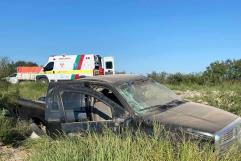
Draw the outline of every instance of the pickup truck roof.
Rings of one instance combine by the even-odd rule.
[[[143,76],[139,75],[120,74],[115,74],[117,75],[105,75],[101,76],[85,77],[75,81],[64,81],[60,83],[69,83],[67,84],[74,83],[78,83],[80,81],[89,81],[100,82],[109,84],[113,85],[117,85],[122,84],[126,82],[140,80],[146,80],[147,78]]]

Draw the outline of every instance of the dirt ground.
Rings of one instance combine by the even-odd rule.
[[[8,146],[10,147],[6,146],[3,146],[1,142],[0,145],[0,161],[23,161],[28,158],[28,153],[26,149],[20,148],[15,148]]]

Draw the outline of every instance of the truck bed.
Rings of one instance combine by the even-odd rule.
[[[15,112],[20,118],[28,120],[32,120],[30,119],[36,120],[42,122],[44,122],[45,110],[45,102],[41,101],[35,101],[21,98],[17,100],[16,99],[16,104],[18,105],[15,110]]]

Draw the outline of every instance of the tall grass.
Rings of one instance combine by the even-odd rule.
[[[28,136],[29,130],[29,126],[27,122],[18,120],[14,118],[4,117],[0,112],[0,142],[7,145],[9,144],[16,145],[20,143],[21,141],[25,140]]]
[[[228,152],[224,155],[219,156],[215,153],[213,151],[212,147],[208,144],[203,145],[201,149],[197,143],[191,141],[185,140],[178,142],[174,142],[166,137],[150,137],[144,134],[140,133],[134,136],[132,135],[119,136],[109,132],[109,131],[103,134],[88,134],[87,136],[83,137],[78,136],[74,137],[64,137],[54,140],[47,138],[43,138],[40,140],[28,142],[27,146],[31,148],[31,154],[28,160],[31,161],[115,161],[136,161],[145,161],[149,160],[154,161],[211,161],[218,160],[222,161],[226,160],[235,161],[240,161],[241,159],[240,151],[233,149]]]
[[[46,85],[35,83],[23,83],[16,85],[12,85],[4,81],[0,81],[0,142],[1,142],[5,144],[17,144],[27,138],[29,131],[29,127],[27,122],[20,120],[18,120],[18,118],[5,117],[2,113],[5,109],[12,109],[16,106],[15,101],[17,98],[22,97],[32,99],[36,99],[40,96],[44,95],[45,92],[46,94],[47,87]]]
[[[39,83],[31,82],[24,82],[19,84],[13,85],[10,84],[4,81],[0,81],[0,109],[6,108],[6,109],[12,106],[15,106],[15,100],[20,97],[23,98],[35,100],[42,96],[45,96],[47,91],[47,86],[48,85]]]
[[[0,81],[0,110],[4,108],[6,108],[10,106],[13,106],[16,98],[18,97],[19,93],[19,91],[17,90],[13,90],[9,89],[11,88],[11,85],[8,83],[4,81]]]
[[[200,93],[197,95],[191,96],[187,96],[187,99],[194,101],[194,102],[205,103],[209,105],[217,107],[235,114],[241,116],[241,83],[237,82],[224,82],[224,83],[217,85],[212,86],[208,86],[204,85],[205,86],[191,84],[193,85],[186,84],[176,85],[166,85],[173,89],[185,92],[186,91],[197,93]]]
[[[21,82],[21,83],[16,85],[12,85],[9,90],[11,91],[15,91],[19,93],[19,97],[35,100],[42,96],[45,96],[47,92],[47,88],[48,88],[47,84],[40,83],[34,82]]]

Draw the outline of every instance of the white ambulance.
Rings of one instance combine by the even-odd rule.
[[[115,74],[115,70],[114,59],[113,57],[102,57],[98,55],[90,54],[88,55],[63,55],[53,56],[49,57],[48,62],[43,68],[41,72],[36,76],[36,80],[43,81],[41,82],[46,82],[62,80],[76,80],[84,76],[106,75],[111,74]]]

